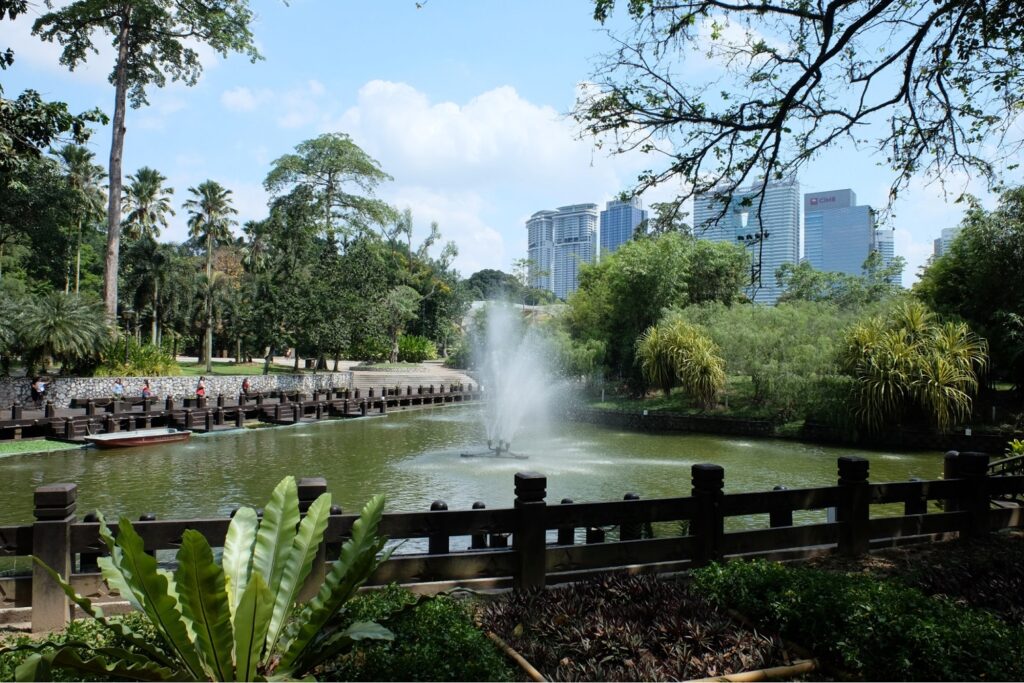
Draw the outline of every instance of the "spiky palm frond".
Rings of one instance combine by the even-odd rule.
[[[164,186],[167,178],[156,170],[149,167],[143,167],[130,177],[122,201],[123,209],[126,214],[122,222],[125,236],[130,239],[139,239],[143,238],[154,239],[159,236],[161,227],[166,228],[168,224],[167,215],[175,215],[170,203],[170,196],[175,190]]]
[[[72,362],[97,354],[110,333],[101,303],[88,301],[76,295],[53,292],[43,296],[23,309],[21,316],[21,335],[27,347],[32,349],[37,358],[52,357],[59,361]]]

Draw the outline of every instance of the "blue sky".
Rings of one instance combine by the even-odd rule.
[[[252,64],[237,54],[226,60],[204,50],[205,75],[192,89],[179,84],[149,91],[150,106],[128,112],[124,166],[126,175],[147,164],[163,172],[175,190],[175,206],[188,197],[187,188],[211,178],[231,189],[242,221],[265,216],[267,198],[261,184],[273,160],[302,141],[327,131],[348,133],[395,178],[380,189],[380,196],[401,208],[410,207],[420,236],[437,220],[445,239],[454,239],[461,249],[456,264],[465,277],[482,267],[509,270],[512,260],[526,256],[525,219],[536,210],[583,202],[603,203],[625,188],[649,162],[636,156],[612,158],[576,138],[574,123],[564,115],[571,109],[578,85],[589,76],[595,56],[611,45],[593,18],[590,0],[522,0],[518,2],[430,0],[419,10],[413,0],[350,1],[346,0],[253,0],[259,18],[253,29],[265,60]],[[59,47],[30,36],[30,28],[43,3],[37,0],[27,16],[2,24],[4,42],[16,50],[16,64],[3,75],[8,96],[30,86],[79,110],[97,106],[111,114],[114,89],[106,82],[114,56],[107,37],[89,64],[71,73],[58,63]],[[904,282],[910,284],[942,228],[958,224],[963,211],[937,187],[920,180],[895,205],[890,225],[896,228],[896,252],[909,260]],[[800,176],[803,192],[853,187],[861,204],[884,205],[891,177],[869,153],[837,148],[820,157]],[[107,165],[110,132],[99,129],[90,143],[100,163]],[[185,215],[179,210],[164,238],[178,241],[185,237]],[[965,178],[951,178],[952,197],[964,188],[983,196],[982,186]],[[664,187],[644,198],[646,204],[668,198],[674,188]]]

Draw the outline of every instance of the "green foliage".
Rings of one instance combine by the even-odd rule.
[[[399,362],[403,362],[418,363],[427,360],[433,360],[438,357],[437,348],[433,341],[421,336],[415,335],[401,335],[398,340],[399,346],[399,353],[398,358]]]
[[[859,324],[848,332],[838,357],[840,369],[855,380],[855,397],[858,419],[868,430],[876,432],[907,414],[908,410],[918,410],[941,432],[970,416],[973,396],[978,387],[978,375],[988,366],[987,342],[978,336],[964,323],[940,323],[926,306],[914,300],[896,305],[883,316],[877,316]]]
[[[48,636],[43,646],[43,652],[52,652],[61,646],[70,643],[83,643],[95,650],[104,648],[121,647],[136,654],[144,652],[118,636],[114,631],[91,619],[80,619],[73,621],[62,630]],[[33,637],[26,635],[16,635],[12,633],[5,637],[0,634],[0,649],[12,648],[0,655],[0,681],[15,681],[17,668],[34,655],[34,648],[40,644]],[[119,625],[152,643],[159,643],[158,634],[143,614],[136,612],[109,617],[109,621]],[[51,681],[102,681],[111,679],[104,676],[86,673],[68,668],[58,667],[51,671]]]
[[[651,327],[637,339],[637,355],[646,379],[652,383],[661,386],[667,397],[671,392],[671,387],[677,382],[700,404],[706,408],[714,407],[717,395],[725,387],[725,364],[715,343],[699,328],[686,322],[678,317],[673,317]]]
[[[704,329],[718,347],[730,373],[750,377],[753,389],[751,400],[784,422],[822,412],[822,406],[842,397],[837,393],[841,384],[835,380],[839,375],[834,356],[841,344],[843,330],[857,320],[858,310],[842,310],[831,304],[814,302],[790,302],[771,307],[743,305],[728,307],[718,304],[691,306],[677,313],[683,319]],[[833,412],[842,415],[849,410],[840,406]]]
[[[93,373],[94,376],[120,377],[173,376],[181,374],[181,369],[173,357],[159,346],[139,343],[135,338],[122,336],[106,343],[100,352],[100,363]]]
[[[1018,187],[1004,192],[995,211],[987,211],[973,198],[968,198],[969,208],[961,224],[961,232],[948,251],[925,269],[913,290],[930,308],[943,315],[960,317],[989,341],[991,347],[993,374],[1013,381],[1019,386],[1024,385],[1024,282],[1016,275],[1021,269],[1024,252],[1024,187]]]
[[[643,383],[639,367],[635,362],[635,339],[649,327],[657,323],[665,308],[717,300],[726,304],[738,300],[748,272],[748,254],[733,244],[694,239],[678,233],[669,233],[653,238],[627,242],[608,258],[593,266],[584,267],[580,273],[580,289],[570,297],[567,324],[574,339],[583,341],[592,340],[604,343],[606,347],[604,361],[611,376],[623,377],[638,389]]]
[[[929,597],[915,589],[861,575],[831,573],[761,561],[736,561],[695,571],[693,578],[696,588],[724,606],[735,609],[763,627],[778,630],[782,636],[806,647],[833,666],[867,680],[1019,680],[1024,674],[1024,633],[1018,626],[1009,626],[986,612],[962,607],[946,599]]]
[[[393,642],[362,642],[350,652],[325,664],[322,677],[332,680],[370,681],[502,681],[517,680],[516,671],[511,668],[504,656],[473,622],[468,608],[461,602],[446,596],[420,598],[395,584],[383,589],[362,594],[351,601],[347,607],[348,619],[379,622],[396,634]]]
[[[881,255],[873,250],[864,263],[862,275],[848,275],[843,273],[818,271],[806,260],[796,264],[783,264],[776,273],[778,284],[786,290],[778,302],[797,301],[818,301],[832,303],[842,308],[858,307],[877,302],[899,295],[903,289],[895,283],[905,267],[905,259],[897,258],[887,268],[882,262]]]
[[[52,358],[69,366],[94,357],[98,350],[109,337],[110,331],[105,322],[101,305],[83,297],[55,292],[51,292],[28,302],[21,307],[17,324],[19,332],[18,336],[29,365]]]
[[[392,633],[372,622],[342,622],[341,609],[389,553],[381,554],[386,539],[376,535],[385,500],[379,495],[368,501],[314,599],[299,607],[297,600],[323,539],[329,515],[330,494],[321,494],[300,519],[295,478],[287,476],[275,489],[261,519],[252,508],[240,508],[230,522],[220,566],[214,562],[213,552],[204,536],[193,530],[184,531],[174,574],[160,568],[127,518],[121,519],[116,540],[100,516],[100,534],[110,554],[98,560],[106,584],[144,614],[159,638],[149,639],[104,617],[102,610],[78,594],[51,569],[46,568],[78,607],[132,648],[95,648],[86,643],[66,642],[55,648],[48,645],[18,666],[17,680],[46,680],[52,667],[65,667],[123,678],[155,680],[253,680],[269,676],[284,678],[300,677],[362,639],[392,639]]]

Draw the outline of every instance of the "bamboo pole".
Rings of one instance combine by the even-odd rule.
[[[537,670],[521,655],[496,634],[491,631],[487,631],[487,637],[497,644],[500,649],[508,656],[516,662],[530,678],[533,681],[540,683],[546,682],[548,680]]]
[[[787,680],[815,671],[817,667],[817,659],[805,659],[797,661],[790,665],[774,667],[763,669],[737,673],[723,676],[695,679],[689,683],[724,682],[744,682],[774,680],[780,679]]]

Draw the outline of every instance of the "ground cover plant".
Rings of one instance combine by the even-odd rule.
[[[23,644],[13,650],[33,652],[15,671],[17,680],[49,680],[55,667],[129,680],[255,680],[269,677],[300,678],[357,641],[368,638],[389,639],[393,634],[374,622],[342,622],[341,608],[389,554],[381,552],[386,540],[377,534],[385,498],[376,495],[367,503],[315,596],[300,606],[297,601],[325,534],[331,502],[330,493],[319,496],[300,519],[297,486],[293,477],[286,477],[275,489],[260,518],[252,508],[242,507],[234,514],[227,532],[221,564],[215,562],[210,544],[201,533],[190,529],[184,531],[174,573],[158,567],[155,558],[144,551],[144,542],[126,517],[121,519],[116,539],[100,516],[100,535],[110,555],[98,560],[105,582],[146,617],[157,637],[144,637],[120,621],[107,620],[101,609],[76,592],[51,569],[46,568],[80,609],[115,636],[117,645],[98,648],[87,642]]]
[[[608,574],[588,581],[543,591],[516,592],[488,604],[480,613],[484,627],[495,631],[550,680],[682,680],[721,675],[785,664],[787,657],[782,642],[776,637],[745,627],[688,585],[684,580],[669,578]]]
[[[465,601],[443,595],[432,597],[418,596],[394,584],[378,591],[369,591],[356,597],[346,607],[347,619],[378,622],[393,632],[395,637],[393,641],[360,642],[349,652],[325,664],[316,676],[324,680],[379,681],[499,681],[516,680],[520,673],[474,623],[471,608]]]
[[[693,576],[695,590],[708,596],[723,607],[735,609],[764,628],[775,628],[783,637],[807,648],[838,672],[869,680],[1020,680],[1024,675],[1024,632],[1019,626],[1009,625],[985,611],[964,607],[942,597],[932,597],[914,588],[869,576],[832,572],[762,561],[735,561],[698,570]]]

